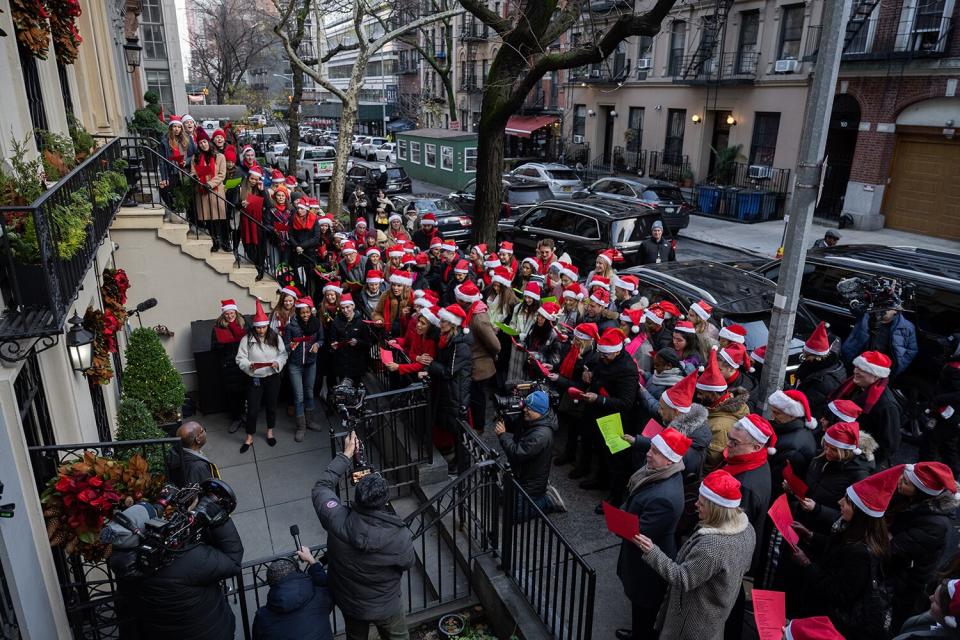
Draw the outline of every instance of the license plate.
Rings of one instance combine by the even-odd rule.
[[[563,188],[562,186],[562,191],[566,192],[570,192],[572,188],[569,186],[564,186]]]
[[[675,210],[674,208],[666,208],[664,212],[668,214],[672,214],[676,211]]]

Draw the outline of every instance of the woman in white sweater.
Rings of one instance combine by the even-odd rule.
[[[276,409],[281,379],[280,372],[287,361],[287,353],[282,338],[269,326],[270,322],[259,300],[256,303],[256,312],[247,335],[240,341],[236,361],[242,372],[248,376],[247,395],[246,437],[240,449],[240,453],[245,453],[253,443],[253,435],[256,431],[257,418],[262,404],[265,409],[266,415],[267,435],[266,440],[269,446],[275,446],[277,442],[273,434],[276,421]]]

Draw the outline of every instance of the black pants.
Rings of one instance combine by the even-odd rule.
[[[741,584],[737,599],[729,615],[725,625],[724,634],[725,640],[739,640],[743,634],[743,629],[746,603],[745,590],[741,581]]]
[[[276,424],[276,411],[281,379],[281,375],[274,373],[269,376],[261,378],[250,377],[247,388],[247,409],[246,434],[255,434],[258,416],[261,406],[265,407],[266,417],[266,424],[268,429],[273,429]]]
[[[645,602],[641,604],[635,603],[632,604],[632,624],[633,640],[657,640],[658,634],[655,632],[654,627],[656,621],[660,603],[658,601],[652,608],[649,602]]]
[[[246,256],[256,266],[257,274],[263,276],[265,269],[266,248],[262,241],[258,243],[248,242],[245,241],[243,244]]]
[[[472,380],[470,391],[470,409],[473,427],[476,431],[481,432],[485,429],[486,421],[486,410],[488,395],[492,385],[493,377],[483,380]]]

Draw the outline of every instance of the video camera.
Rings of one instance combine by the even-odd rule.
[[[551,407],[556,407],[560,397],[554,388],[544,382],[523,381],[506,385],[510,394],[506,395],[494,394],[494,404],[497,417],[505,419],[512,419],[521,416],[523,411],[523,401],[526,396],[536,391],[542,391],[548,395]]]
[[[181,488],[170,485],[165,486],[156,504],[140,502],[118,514],[101,530],[100,541],[120,549],[131,549],[135,551],[125,565],[113,568],[123,578],[150,576],[173,561],[177,554],[203,542],[208,529],[223,525],[237,506],[236,495],[229,485],[220,479],[208,479],[199,484]]]
[[[362,406],[367,394],[366,390],[362,382],[356,386],[350,378],[345,378],[342,382],[334,387],[332,391],[333,397],[333,402],[341,416],[345,420],[356,419],[356,414]]]
[[[902,283],[896,279],[882,276],[877,276],[872,278],[851,277],[839,281],[836,286],[838,292],[852,311],[868,313],[885,311],[891,309],[901,309],[904,302],[912,301],[915,293],[913,283]]]

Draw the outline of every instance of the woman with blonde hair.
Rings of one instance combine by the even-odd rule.
[[[407,326],[411,316],[413,304],[413,298],[411,289],[413,282],[412,274],[399,270],[393,272],[389,277],[389,288],[381,297],[372,316],[374,322],[383,329],[386,338],[400,338],[405,335]]]
[[[535,325],[540,307],[541,291],[540,285],[535,282],[529,282],[525,286],[521,300],[514,308],[512,319],[509,326],[517,333],[516,341],[511,352],[507,373],[506,381],[519,381],[527,378],[527,353],[520,347],[526,340],[528,334]]]

